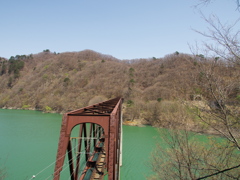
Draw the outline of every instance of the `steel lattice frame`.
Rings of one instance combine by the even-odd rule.
[[[71,180],[78,180],[86,178],[85,176],[86,172],[79,174],[79,166],[80,158],[83,158],[79,152],[83,149],[85,150],[86,170],[91,167],[91,159],[93,158],[93,154],[90,153],[90,149],[91,141],[87,141],[87,131],[89,131],[89,137],[96,140],[93,140],[92,144],[96,144],[103,143],[104,145],[102,151],[105,155],[105,164],[102,170],[107,171],[108,177],[109,180],[119,180],[119,168],[121,148],[120,149],[121,137],[121,114],[122,98],[115,98],[110,100],[93,105],[69,112],[63,115],[62,124],[60,134],[55,168],[54,173],[54,180],[59,180],[63,165],[66,153],[68,154],[69,168],[70,172]],[[72,151],[71,134],[72,129],[79,124],[80,126],[79,135],[77,147],[77,153],[75,162],[73,162],[73,157],[74,155]],[[102,129],[102,131],[98,131],[98,134],[96,129]],[[86,124],[91,124],[88,128]],[[98,153],[95,149],[94,153]]]

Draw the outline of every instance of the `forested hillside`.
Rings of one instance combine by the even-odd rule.
[[[18,55],[7,60],[1,57],[0,64],[0,108],[9,108],[34,109],[46,111],[65,112],[119,96],[124,97],[124,120],[131,120],[142,119],[145,123],[154,124],[158,123],[163,126],[170,126],[164,120],[164,114],[169,111],[173,117],[175,112],[179,116],[180,105],[196,99],[206,102],[213,100],[209,90],[205,76],[204,68],[212,67],[214,61],[214,76],[221,77],[221,81],[222,85],[227,87],[227,82],[234,82],[227,91],[228,103],[239,103],[239,67],[228,66],[228,64],[218,60],[207,60],[201,55],[193,56],[176,52],[161,58],[156,58],[129,60],[119,60],[111,56],[102,54],[89,50],[79,52],[53,53],[48,50],[45,50],[39,54],[27,55]]]

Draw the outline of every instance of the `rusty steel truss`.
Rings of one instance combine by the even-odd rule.
[[[93,179],[102,179],[107,174],[109,180],[119,180],[120,176],[119,172],[121,160],[121,141],[122,125],[121,118],[122,98],[115,98],[110,100],[76,110],[67,113],[63,115],[57,154],[54,175],[54,180],[59,180],[65,159],[65,155],[68,154],[68,163],[71,180]],[[72,137],[71,133],[74,127],[78,129],[78,137]]]

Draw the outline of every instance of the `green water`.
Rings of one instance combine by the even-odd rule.
[[[57,114],[46,114],[38,111],[18,110],[12,110],[0,109],[0,167],[4,166],[7,174],[6,180],[28,180],[32,178],[32,175],[37,175],[35,179],[43,180],[44,179],[52,179],[52,175],[54,168],[60,129],[61,123],[61,115]],[[149,127],[139,127],[123,126],[123,165],[121,168],[121,179],[126,180],[139,179],[137,180],[145,179],[145,177],[151,173],[150,169],[148,166],[148,159],[156,140],[158,134],[155,128]],[[67,167],[65,171],[69,171]]]
[[[7,175],[5,179],[8,180],[27,180],[32,179],[32,175],[36,175],[36,180],[41,180],[52,179],[52,175],[54,168],[58,142],[62,116],[58,114],[48,114],[37,111],[19,110],[12,110],[0,109],[0,168],[5,167]],[[149,126],[145,127],[141,127],[123,126],[123,164],[121,168],[121,180],[143,180],[152,173],[149,167],[149,158],[151,152],[155,146],[156,142],[160,140],[160,136],[157,129]],[[60,178],[65,180],[69,179],[67,162],[63,168],[63,169],[67,176]]]
[[[0,161],[1,165],[5,167],[7,175],[6,180],[21,180],[30,179],[32,175],[36,174],[47,166],[55,161],[57,148],[60,124],[61,124],[61,116],[57,114],[44,114],[40,112],[36,111],[18,110],[0,110],[0,157]],[[52,166],[48,168],[35,179],[46,179],[52,172],[54,167]]]
[[[145,127],[141,127],[123,126],[123,164],[121,168],[121,179],[125,180],[126,179],[132,180],[139,179],[137,180],[146,179],[146,177],[150,175],[151,171],[149,167],[149,160],[148,160],[151,152],[155,146],[156,140],[158,139],[159,135],[156,129],[156,128],[151,127],[149,126]]]

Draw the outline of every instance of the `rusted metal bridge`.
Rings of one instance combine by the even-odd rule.
[[[122,130],[122,117],[121,113],[122,103],[122,98],[115,98],[110,100],[76,110],[67,113],[63,116],[58,148],[54,173],[54,180],[60,180],[61,172],[65,163],[68,163],[69,168],[70,180],[76,180],[103,179],[105,175],[110,180],[120,180],[121,151],[122,152],[121,146]],[[65,158],[66,153],[67,157]]]

